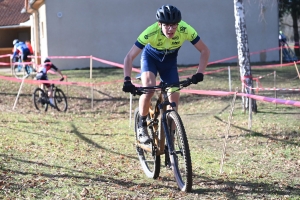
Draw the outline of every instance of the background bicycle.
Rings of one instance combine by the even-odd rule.
[[[150,92],[154,92],[154,90],[159,89],[158,98],[154,104],[152,102],[149,109],[149,113],[147,117],[147,126],[148,132],[152,140],[150,144],[143,144],[139,143],[137,130],[139,119],[139,111],[136,107],[134,116],[136,141],[136,148],[139,160],[143,170],[147,176],[147,177],[156,179],[159,176],[160,170],[161,155],[165,155],[165,166],[172,169],[175,179],[180,190],[186,192],[190,192],[192,188],[192,167],[189,146],[184,126],[180,117],[174,108],[177,105],[168,101],[168,89],[172,87],[178,87],[178,90],[191,84],[191,80],[187,79],[176,84],[162,84],[151,87],[141,87],[137,88],[136,94],[144,94]]]
[[[66,112],[68,107],[67,99],[63,91],[53,84],[51,84],[51,86],[47,89],[43,89],[39,87],[34,90],[33,97],[33,101],[34,105],[37,110],[42,110],[47,111],[49,106],[50,106],[50,102],[48,94],[48,90],[52,89],[53,90],[54,102],[54,108],[60,111]]]
[[[25,76],[27,76],[33,73],[34,71],[35,73],[35,69],[32,66],[27,64],[23,64],[21,58],[19,57],[17,57],[17,61],[15,63],[14,62],[12,67],[13,71],[13,74],[16,78],[21,79]]]

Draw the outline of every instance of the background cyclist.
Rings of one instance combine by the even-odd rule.
[[[197,71],[192,77],[192,81],[194,84],[203,81],[203,73],[206,69],[210,53],[209,49],[200,38],[194,28],[185,22],[181,20],[181,12],[175,6],[169,5],[164,5],[157,10],[156,15],[157,22],[151,25],[142,32],[137,39],[137,40],[127,54],[124,60],[124,80],[123,91],[133,93],[135,87],[131,81],[131,76],[133,60],[142,52],[141,59],[141,78],[143,87],[155,85],[157,73],[159,73],[161,81],[168,83],[175,83],[179,81],[179,77],[177,67],[177,58],[178,52],[184,41],[189,40],[201,54]],[[153,93],[141,95],[139,101],[139,108],[140,118],[138,128],[138,138],[141,143],[147,143],[151,141],[147,131],[146,120],[148,114],[148,110]],[[178,107],[179,93],[176,92],[169,96],[170,102],[175,102]]]
[[[13,40],[13,46],[14,44],[12,59],[11,57],[12,61],[13,62],[17,62],[18,60],[18,56],[20,56],[22,62],[26,62],[31,61],[28,59],[28,55],[30,55],[30,51],[29,49],[25,43],[18,40],[19,39],[14,39],[16,40]],[[29,74],[28,67],[25,67],[27,73]]]
[[[12,60],[16,60],[15,59],[19,54],[21,57],[22,62],[24,62],[28,61],[28,57],[26,56],[30,55],[30,51],[25,43],[18,40],[19,39],[14,39],[16,40],[13,40],[13,44],[14,46],[13,51]]]
[[[36,80],[48,80],[47,72],[51,69],[54,69],[61,77],[60,81],[64,80],[64,78],[62,72],[52,63],[51,63],[50,59],[46,58],[44,61],[44,62],[40,68],[38,73],[36,75]],[[44,84],[48,89],[48,94],[50,102],[50,105],[53,107],[55,107],[55,105],[53,97],[53,90],[52,90],[48,88],[52,85],[48,83],[44,83]]]

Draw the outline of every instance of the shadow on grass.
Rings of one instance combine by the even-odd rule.
[[[227,136],[230,138],[239,137],[243,136],[244,137],[250,136],[257,137],[261,137],[270,139],[276,141],[283,142],[281,143],[296,145],[296,146],[300,145],[300,142],[295,142],[289,141],[285,139],[280,139],[276,138],[276,136],[280,136],[280,134],[265,135],[261,133],[252,131],[248,129],[238,126],[231,124],[231,126],[240,130],[242,130],[246,132],[249,132],[249,134],[236,136]],[[225,122],[220,118],[216,116],[214,116],[214,118],[226,124],[228,123],[226,122]],[[293,133],[289,133],[284,135],[288,136],[292,136],[295,134]]]
[[[175,183],[175,180],[169,180],[165,178],[161,180],[154,180],[154,184],[150,182],[146,183],[134,183],[134,177],[126,179],[115,177],[111,175],[98,175],[94,173],[89,173],[82,171],[55,165],[50,165],[40,162],[36,162],[24,160],[3,154],[0,154],[0,156],[9,159],[35,166],[35,165],[46,167],[50,169],[63,169],[68,171],[68,173],[60,173],[59,170],[56,174],[50,173],[28,172],[17,170],[6,169],[5,167],[1,167],[1,171],[5,174],[0,176],[1,180],[5,183],[5,189],[11,192],[16,192],[22,189],[23,191],[31,189],[39,184],[39,190],[35,191],[35,197],[45,197],[45,192],[48,190],[54,190],[56,186],[55,182],[62,178],[75,181],[74,179],[80,180],[84,180],[89,183],[93,182],[97,187],[101,185],[102,191],[107,187],[112,188],[116,187],[116,191],[120,190],[120,185],[124,189],[136,188],[138,191],[151,189],[153,192],[153,188],[160,190],[163,188],[172,191],[178,189],[173,185],[166,184],[166,182],[171,182]],[[237,197],[247,195],[264,198],[269,195],[276,195],[281,199],[286,195],[290,196],[293,195],[297,196],[300,195],[299,185],[289,186],[285,186],[283,187],[276,183],[271,184],[252,182],[225,181],[221,179],[213,179],[203,176],[196,175],[194,177],[194,184],[192,192],[188,195],[198,194],[199,195],[222,196],[228,199],[240,199]],[[29,176],[33,178],[18,184],[15,182],[11,182],[9,174]],[[48,178],[53,181],[53,185],[49,184],[52,183],[40,177]],[[159,195],[159,191],[155,193]]]
[[[224,195],[228,199],[239,199],[238,197],[242,195],[246,198],[247,194],[251,200],[254,196],[263,199],[267,197],[265,196],[272,195],[278,195],[278,198],[281,199],[286,195],[293,195],[297,196],[300,195],[300,185],[290,186],[285,186],[283,187],[278,184],[274,183],[275,184],[270,184],[259,182],[250,182],[226,181],[218,179],[211,179],[207,177],[203,177],[198,175],[196,175],[194,179],[198,179],[195,183],[200,185],[200,188],[192,187],[195,189],[191,192],[201,194],[220,193]],[[211,190],[211,187],[216,188]]]
[[[74,133],[81,139],[87,143],[92,145],[99,149],[102,149],[114,154],[121,155],[128,158],[137,160],[137,157],[128,156],[128,155],[120,153],[116,151],[113,151],[104,147],[101,146],[92,140],[82,135],[77,129],[73,123],[72,126],[73,128],[72,133]]]

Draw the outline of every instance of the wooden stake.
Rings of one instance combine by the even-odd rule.
[[[294,60],[294,64],[299,78],[300,80],[300,75],[295,61]]]

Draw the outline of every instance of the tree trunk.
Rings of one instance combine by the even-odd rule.
[[[242,83],[243,81],[242,88],[245,89],[245,93],[250,94],[254,94],[253,87],[253,83],[251,71],[250,60],[250,56],[248,44],[248,37],[246,28],[245,17],[245,13],[243,4],[243,0],[234,0],[235,25],[237,41],[238,58],[240,69],[240,74]],[[242,97],[243,103],[243,108],[249,108],[249,98],[245,97]],[[252,110],[253,112],[257,112],[256,100],[252,99]]]
[[[296,9],[298,9],[295,5],[291,10],[291,14],[293,22],[294,38],[294,46],[295,44],[294,50],[295,54],[299,59],[300,55],[299,44],[299,40],[298,23],[298,17],[299,19],[298,12],[300,12]]]

